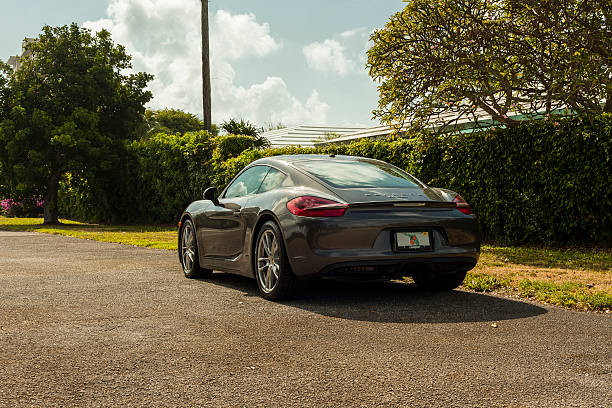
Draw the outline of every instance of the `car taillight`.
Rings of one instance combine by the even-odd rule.
[[[288,202],[287,205],[288,210],[293,214],[298,216],[319,217],[338,217],[344,215],[345,212],[349,205],[346,203],[342,203],[318,197],[308,196],[300,196]]]
[[[468,203],[459,195],[457,195],[453,200],[456,204],[456,205],[460,212],[464,213],[464,214],[468,215],[472,214],[472,211]]]

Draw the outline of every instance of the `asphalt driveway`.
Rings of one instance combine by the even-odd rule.
[[[220,273],[210,280],[184,280],[175,253],[40,234],[0,231],[0,406],[132,406],[279,407],[514,406],[553,407],[565,406],[606,407],[612,405],[612,316],[575,312],[487,295],[459,291],[443,294],[427,293],[405,283],[323,283],[312,285],[300,300],[278,304],[258,298],[254,281]]]

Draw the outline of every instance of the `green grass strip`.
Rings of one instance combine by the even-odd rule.
[[[592,291],[587,285],[572,282],[560,283],[548,282],[526,279],[516,282],[507,279],[503,279],[484,273],[468,273],[462,287],[479,292],[494,292],[497,290],[503,289],[516,294],[520,297],[558,306],[577,309],[596,311],[608,311],[612,310],[612,294],[601,291]]]
[[[528,247],[516,246],[518,247],[507,247],[484,245],[482,248],[482,253],[504,262],[539,267],[552,268],[585,269],[605,271],[612,271],[612,252],[609,248],[605,249],[601,248],[582,248],[578,247],[564,248]]]
[[[0,229],[19,231],[30,231],[106,242],[110,242],[159,249],[176,250],[178,245],[177,240],[177,226],[172,226],[119,225],[115,226],[81,223],[68,220],[61,220],[61,224],[48,226],[42,224],[43,219],[35,218],[11,218],[0,216]]]

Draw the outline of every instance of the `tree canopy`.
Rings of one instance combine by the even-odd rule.
[[[255,125],[243,119],[237,120],[231,117],[231,119],[222,123],[221,127],[227,134],[240,135],[245,135],[255,137],[258,135],[258,130]]]
[[[405,8],[391,17],[389,23],[372,34],[373,45],[369,51],[367,64],[371,77],[379,82],[379,107],[372,113],[384,122],[399,123],[410,122],[415,128],[434,124],[444,127],[461,118],[475,119],[484,112],[497,122],[509,126],[519,124],[516,115],[550,114],[562,108],[593,115],[612,110],[612,0],[408,0]]]
[[[0,119],[0,183],[15,197],[43,196],[45,201],[45,223],[57,223],[56,205],[59,180],[67,173],[79,179],[97,173],[111,172],[119,159],[119,151],[125,141],[135,139],[145,111],[144,105],[153,95],[144,89],[153,76],[143,73],[127,73],[131,68],[131,58],[122,46],[114,44],[108,31],[103,30],[94,34],[74,23],[69,26],[55,27],[45,26],[37,39],[26,46],[32,55],[24,59],[20,68],[9,74],[4,99],[10,111]]]
[[[237,135],[250,136],[254,138],[254,147],[264,147],[269,146],[269,141],[263,137],[259,136],[259,132],[256,126],[249,122],[242,119],[239,121],[233,118],[222,123],[221,128],[229,135]]]
[[[11,71],[11,67],[1,61],[0,62],[0,122],[7,116],[8,110],[8,86],[9,78]]]
[[[187,132],[194,132],[204,130],[204,122],[193,114],[177,109],[165,109],[161,110],[147,110],[145,113],[145,119],[146,133],[149,135],[153,135],[158,133],[177,134],[183,134]]]

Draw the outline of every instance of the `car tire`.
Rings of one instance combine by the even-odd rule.
[[[267,300],[280,300],[292,298],[296,292],[298,281],[291,270],[280,230],[277,224],[269,220],[263,225],[258,234],[254,252],[254,273],[259,290],[260,295]]]
[[[197,239],[194,226],[191,220],[187,219],[182,223],[182,227],[180,231],[179,247],[178,249],[184,276],[191,279],[210,277],[213,271],[210,269],[205,269],[200,267],[199,261]]]
[[[414,282],[422,289],[433,291],[447,291],[452,290],[460,286],[463,282],[468,271],[457,271],[457,272],[435,275],[427,273],[415,274],[413,277]]]

